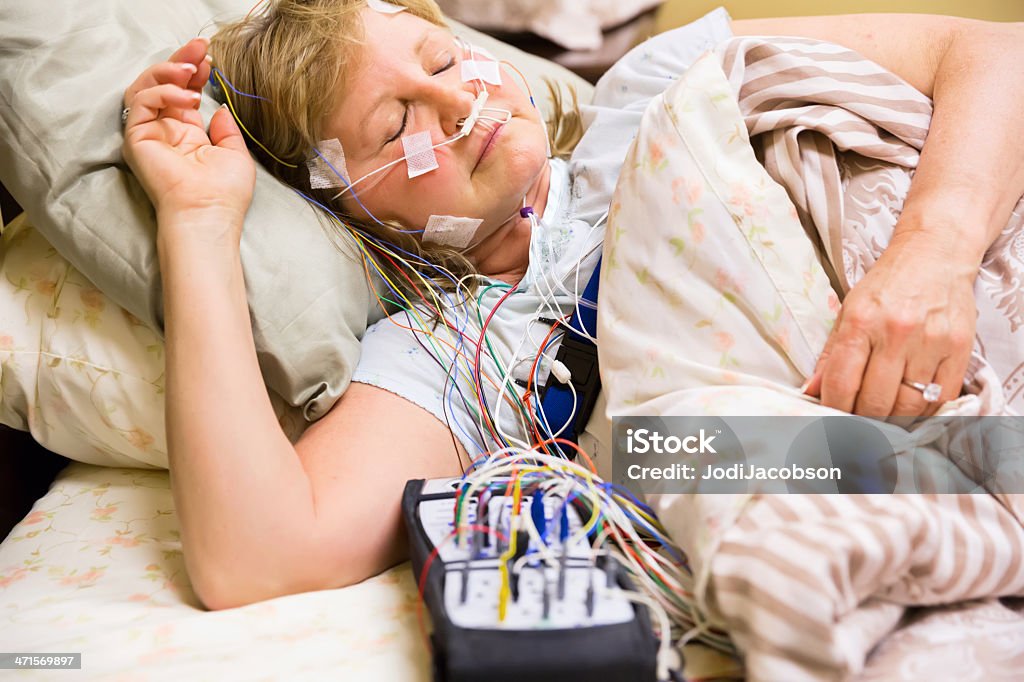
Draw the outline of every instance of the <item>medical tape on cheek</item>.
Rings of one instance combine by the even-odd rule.
[[[405,7],[399,6],[380,0],[367,0],[368,7],[378,12],[385,14],[395,14],[405,10]]]
[[[402,143],[408,170],[408,177],[411,179],[437,169],[439,165],[434,151],[434,147],[429,130],[402,137]]]
[[[491,61],[468,60],[461,63],[461,77],[463,82],[467,82],[478,80],[490,84],[498,86],[502,86],[502,80],[499,62]]]
[[[339,140],[335,139],[327,139],[319,142],[317,148],[318,153],[306,162],[310,177],[310,188],[315,189],[327,189],[341,187],[345,185],[348,179],[348,172],[345,159],[344,151]]]
[[[450,216],[430,215],[423,234],[423,242],[448,246],[459,249],[468,247],[483,221],[478,219]]]

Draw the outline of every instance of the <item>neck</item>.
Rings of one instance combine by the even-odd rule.
[[[517,210],[514,216],[472,250],[468,255],[481,274],[512,284],[518,283],[525,274],[529,264],[529,251],[532,228],[529,218],[523,218]],[[545,163],[543,169],[525,197],[525,205],[532,207],[538,217],[543,216],[549,192],[551,172],[550,163]]]

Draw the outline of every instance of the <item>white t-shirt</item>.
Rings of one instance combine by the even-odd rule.
[[[511,287],[494,279],[484,282],[478,291],[479,305],[454,305],[447,318],[464,336],[427,323],[428,333],[410,331],[424,327],[405,311],[372,324],[363,337],[361,357],[352,380],[388,390],[426,409],[451,428],[471,456],[502,447],[481,424],[472,368],[476,363],[481,320],[487,321],[487,341],[479,354],[484,399],[501,433],[512,439],[529,440],[519,409],[539,348],[547,337],[550,342],[537,364],[532,385],[544,385],[558,345],[558,331],[549,338],[550,320],[571,315],[600,255],[606,216],[621,166],[638,129],[645,107],[701,55],[732,36],[729,15],[721,8],[688,25],[656,36],[635,48],[615,64],[598,83],[592,104],[582,107],[586,131],[568,163],[553,159],[549,195],[544,215],[531,237],[529,266],[521,283],[502,301]],[[453,358],[461,354],[464,358],[453,365]]]

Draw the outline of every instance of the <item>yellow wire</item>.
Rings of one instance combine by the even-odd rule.
[[[213,71],[214,75],[220,85],[229,108],[235,120],[239,126],[251,140],[267,153],[270,157],[279,163],[290,168],[297,168],[297,165],[286,162],[282,160],[275,155],[248,131],[235,109],[228,88],[226,84],[217,71]]]
[[[510,530],[509,547],[501,557],[499,567],[501,574],[501,587],[499,592],[498,615],[499,622],[503,622],[507,614],[508,602],[510,598],[510,577],[508,571],[508,562],[515,554],[517,547],[517,538],[519,511],[521,500],[521,477],[517,476],[515,480],[513,495],[513,508],[515,512],[510,521],[509,526]]]

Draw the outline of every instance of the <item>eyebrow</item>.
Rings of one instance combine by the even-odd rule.
[[[374,117],[371,114],[377,110],[388,96],[385,93],[378,97],[367,110],[367,115],[363,117],[360,126],[361,131],[366,137],[370,133],[367,129],[371,121]],[[428,40],[434,35],[434,31],[425,32],[415,45],[412,52],[417,55],[422,55],[422,51]]]

